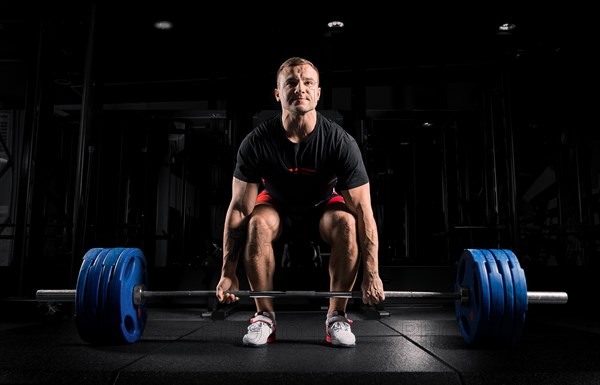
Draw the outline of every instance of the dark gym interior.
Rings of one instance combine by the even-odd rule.
[[[0,383],[106,384],[147,383],[295,383],[586,384],[600,384],[600,321],[596,313],[600,267],[600,136],[593,111],[597,85],[597,51],[590,8],[564,8],[494,2],[484,5],[375,2],[360,5],[313,3],[260,5],[124,2],[21,2],[0,3]],[[247,349],[239,343],[254,309],[250,298],[233,305],[220,304],[212,297],[171,299],[147,305],[147,323],[141,340],[132,344],[91,344],[81,339],[74,322],[75,305],[69,301],[37,301],[37,290],[75,289],[84,253],[93,248],[139,248],[145,254],[148,290],[214,290],[220,275],[224,224],[238,145],[249,130],[281,109],[272,95],[278,66],[290,56],[304,56],[320,68],[322,95],[317,109],[342,126],[359,144],[368,173],[379,238],[379,267],[386,291],[454,292],[459,261],[464,249],[508,249],[515,253],[527,279],[527,291],[568,292],[567,304],[530,304],[518,343],[469,346],[462,339],[453,300],[387,300],[373,307],[351,299],[348,308],[358,342],[354,349],[332,349],[323,342],[325,298],[277,298],[279,340],[264,349]],[[276,274],[276,290],[328,290],[327,268],[279,265]],[[242,289],[249,290],[242,268],[239,273]],[[344,26],[327,26],[330,21],[343,21]]]

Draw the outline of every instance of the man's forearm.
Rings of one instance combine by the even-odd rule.
[[[378,266],[379,268],[378,257],[378,235],[375,221],[374,219],[362,218],[359,217],[358,230],[359,231],[358,236],[360,249],[363,262],[363,271],[365,277],[376,277],[379,273]]]
[[[377,252],[376,249],[364,247],[362,252],[363,266],[363,275],[370,278],[375,277],[379,275],[378,262]]]
[[[235,272],[237,265],[241,249],[243,248],[243,245],[245,238],[244,236],[245,230],[241,225],[236,228],[228,228],[225,233],[226,239],[224,243],[223,254],[223,272]]]

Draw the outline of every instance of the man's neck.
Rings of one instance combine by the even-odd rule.
[[[291,142],[297,143],[307,139],[314,130],[317,120],[317,112],[313,110],[303,114],[293,114],[283,110],[282,117],[282,123],[285,135]]]

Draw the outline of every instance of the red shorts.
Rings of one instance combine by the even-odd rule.
[[[258,194],[256,201],[256,204],[263,203],[269,203],[276,206],[277,204],[265,189]],[[344,198],[340,195],[338,193],[334,192],[332,197],[324,204],[327,205],[338,202],[345,203]]]
[[[325,242],[321,239],[321,235],[319,231],[319,223],[326,207],[333,203],[345,203],[344,198],[339,194],[335,192],[329,200],[325,201],[310,209],[291,212],[284,207],[280,207],[276,201],[264,189],[256,198],[256,204],[267,203],[271,204],[279,213],[281,220],[281,233],[277,241],[280,246],[286,243],[294,244],[306,242],[306,240],[313,241],[325,247]],[[276,253],[277,256],[282,253]]]
[[[282,231],[278,241],[280,244],[301,242],[304,240],[315,241],[323,246],[325,245],[320,236],[319,229],[319,223],[325,209],[328,205],[339,202],[345,203],[343,197],[335,192],[330,199],[310,209],[300,212],[291,213],[283,207],[279,207],[278,203],[264,190],[257,196],[256,204],[267,203],[272,204],[279,213],[281,218]]]

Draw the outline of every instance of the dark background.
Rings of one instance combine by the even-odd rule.
[[[272,95],[278,65],[291,55],[310,58],[321,70],[322,98],[318,109],[344,126],[359,142],[368,168],[380,238],[380,264],[388,289],[413,284],[436,289],[435,268],[453,269],[464,248],[508,248],[516,252],[533,288],[587,294],[600,261],[600,143],[593,110],[596,93],[597,40],[592,35],[591,10],[570,3],[568,9],[532,4],[491,3],[484,6],[370,2],[357,6],[303,2],[271,7],[177,3],[46,3],[23,2],[0,5],[0,297],[32,298],[38,288],[74,288],[82,255],[91,247],[139,247],[144,250],[155,286],[212,288],[221,263],[219,251],[235,153],[241,139],[257,123],[279,109]],[[153,28],[154,21],[170,19],[175,27],[165,32]],[[343,30],[330,30],[326,24],[332,17],[345,21]],[[500,32],[497,26],[508,22],[517,24],[512,32]],[[423,274],[406,274],[421,267]]]

